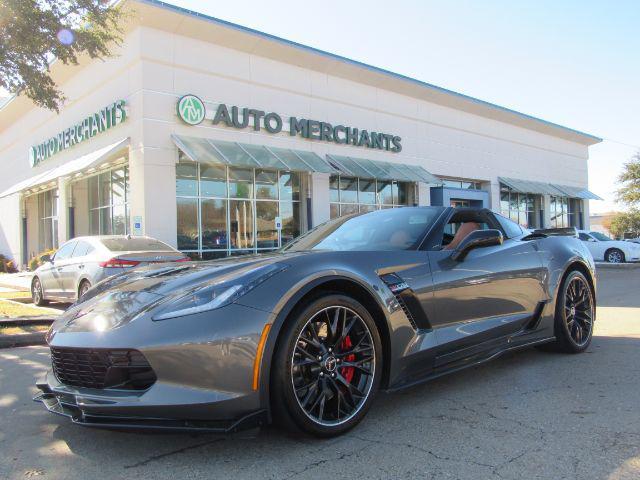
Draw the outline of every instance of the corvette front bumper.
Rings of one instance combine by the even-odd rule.
[[[193,397],[187,392],[181,392],[182,405],[165,405],[152,399],[158,398],[157,392],[150,398],[144,399],[146,392],[133,392],[78,389],[60,384],[51,371],[36,385],[40,392],[32,400],[43,403],[49,412],[67,417],[75,424],[110,429],[174,431],[196,431],[214,433],[228,433],[243,429],[257,427],[268,422],[267,410],[259,410],[234,418],[226,418],[227,402],[232,402],[236,408],[237,398],[220,399],[216,402],[202,402],[201,393],[196,391]],[[211,412],[211,418],[222,418],[221,420],[191,419],[184,411],[202,410],[203,408]],[[163,391],[162,384],[152,387]]]
[[[217,310],[165,321],[153,321],[148,315],[106,331],[93,330],[68,320],[55,322],[47,338],[55,361],[71,362],[66,371],[58,364],[59,379],[51,370],[36,385],[41,392],[34,400],[42,402],[49,411],[68,417],[76,424],[106,428],[176,430],[194,430],[216,432],[227,432],[265,423],[268,416],[268,400],[265,389],[253,387],[256,352],[262,328],[269,321],[270,313],[234,304]],[[111,375],[114,370],[122,371],[124,367],[131,367],[139,380],[140,368],[145,366],[153,370],[142,383],[126,382],[127,376]]]

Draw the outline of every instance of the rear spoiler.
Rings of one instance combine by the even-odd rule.
[[[574,227],[562,227],[564,228],[559,228],[537,229],[533,230],[530,235],[527,236],[527,238],[541,238],[553,236],[566,236],[578,238],[578,230]]]

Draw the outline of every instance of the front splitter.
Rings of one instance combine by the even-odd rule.
[[[134,431],[139,430],[164,432],[193,432],[227,434],[242,430],[259,427],[268,423],[268,414],[266,410],[260,410],[249,414],[239,419],[230,421],[212,421],[160,418],[144,417],[118,416],[88,414],[78,405],[74,395],[55,393],[49,389],[46,384],[37,384],[42,391],[32,399],[42,403],[50,413],[60,415],[70,419],[72,423],[78,425],[105,429]]]

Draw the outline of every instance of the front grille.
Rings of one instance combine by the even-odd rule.
[[[144,390],[150,387],[156,380],[155,373],[141,352],[135,350],[121,349],[117,350],[103,349],[63,348],[51,347],[51,354],[53,371],[57,379],[65,385],[97,389],[113,389]]]

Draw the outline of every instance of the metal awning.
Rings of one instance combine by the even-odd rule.
[[[291,171],[305,171],[327,173],[336,173],[334,169],[315,153],[288,149],[214,140],[210,139],[172,135],[173,140],[177,147],[192,161],[202,163],[211,163],[238,167],[261,168],[268,168]]]
[[[587,199],[598,200],[604,200],[600,196],[586,189],[579,187],[570,186],[553,184],[554,187],[561,191],[567,196],[573,198]]]
[[[556,196],[563,196],[573,198],[602,200],[602,198],[586,189],[580,187],[576,187],[525,180],[502,177],[499,177],[499,182],[505,185],[515,191],[521,193],[546,194]]]
[[[420,166],[399,164],[352,157],[329,155],[324,159],[313,152],[209,139],[176,135],[171,135],[175,144],[191,161],[203,163],[212,163],[231,166],[257,168],[269,168],[293,171],[304,171],[346,175],[356,177],[389,180],[420,182],[432,184],[442,184],[441,180],[431,174]]]
[[[6,190],[0,194],[1,198],[26,190],[31,189],[38,186],[45,185],[59,178],[69,176],[98,166],[114,154],[125,147],[129,143],[129,139],[126,138],[119,141],[56,167],[43,172],[19,183]]]
[[[386,162],[361,158],[333,155],[327,155],[327,162],[341,174],[366,178],[372,178],[384,180],[392,180],[418,182],[423,182],[429,184],[441,185],[443,182],[439,179],[420,166]]]

